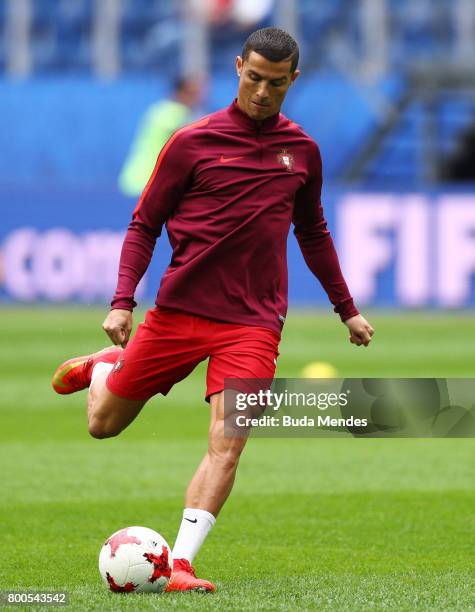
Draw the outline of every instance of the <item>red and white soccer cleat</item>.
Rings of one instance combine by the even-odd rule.
[[[195,571],[187,559],[173,559],[173,569],[171,577],[165,592],[182,591],[214,592],[216,588],[214,584],[208,581],[196,578]]]
[[[55,372],[52,379],[52,385],[55,391],[59,394],[70,394],[86,388],[90,385],[93,367],[97,362],[115,363],[122,351],[122,347],[112,346],[92,354],[73,358],[66,361],[59,366]]]

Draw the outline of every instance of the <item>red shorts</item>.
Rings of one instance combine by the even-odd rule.
[[[136,333],[123,352],[107,379],[107,387],[114,395],[133,400],[146,400],[158,393],[166,395],[174,384],[187,377],[200,362],[208,358],[206,401],[211,395],[223,391],[225,378],[257,379],[273,379],[280,338],[274,331],[261,327],[245,326],[214,321],[175,310],[155,307],[147,312],[144,323],[138,326]]]

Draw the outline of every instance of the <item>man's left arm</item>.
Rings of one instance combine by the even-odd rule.
[[[321,159],[318,149],[315,144],[315,156],[312,160],[312,174],[306,184],[298,191],[295,202],[293,218],[294,232],[307,265],[312,272],[319,280],[338,314],[350,331],[350,343],[367,346],[371,340],[374,330],[365,318],[357,310],[342,273],[335,247],[325,220],[321,203],[322,171]]]

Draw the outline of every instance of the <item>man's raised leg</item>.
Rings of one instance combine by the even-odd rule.
[[[128,426],[140,412],[145,402],[141,400],[131,400],[117,396],[108,390],[106,385],[106,381],[109,371],[113,368],[112,364],[109,369],[101,368],[102,362],[95,367],[99,370],[95,376],[93,373],[93,379],[88,391],[88,429],[90,434],[95,438],[104,438],[116,436]]]
[[[70,394],[89,387],[88,400],[88,421],[89,431],[93,437],[102,438],[116,436],[133,421],[145,403],[141,400],[129,400],[113,394],[106,388],[106,380],[109,373],[122,352],[120,347],[112,346],[93,354],[70,359],[59,366],[53,376],[52,385],[56,392],[60,394]]]

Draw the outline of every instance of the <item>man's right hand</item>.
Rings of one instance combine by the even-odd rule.
[[[127,345],[133,325],[132,311],[121,309],[113,309],[108,314],[102,326],[104,330],[115,345],[120,345],[124,348]]]

